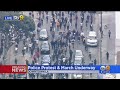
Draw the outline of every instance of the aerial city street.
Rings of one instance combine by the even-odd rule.
[[[20,12],[20,13],[33,19],[35,24],[35,30],[28,35],[24,32],[17,32],[13,24],[9,28],[9,38],[10,39],[6,40],[6,35],[2,32],[0,30],[0,64],[7,65],[16,65],[14,64],[23,65],[29,64],[32,65],[99,65],[103,64],[110,65],[114,65],[115,61],[115,56],[114,58],[115,52],[115,21],[114,12],[94,11],[26,11]],[[19,78],[24,77],[28,76],[27,77],[27,79],[76,79],[74,78],[83,79],[97,79],[97,74],[70,74],[64,73],[66,74],[35,74],[23,75]],[[10,79],[16,78],[18,79],[20,75],[2,75],[2,78],[12,78]],[[5,44],[10,43],[10,46]]]

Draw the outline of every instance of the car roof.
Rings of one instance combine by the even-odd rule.
[[[41,43],[48,43],[48,41],[44,41]]]
[[[44,54],[43,59],[50,59],[50,55],[45,55]]]
[[[43,57],[50,57],[50,55],[43,55]]]
[[[47,41],[43,41],[42,44],[47,43],[49,42]]]
[[[49,63],[44,63],[41,65],[49,65]]]
[[[96,32],[94,31],[90,31],[89,34],[89,36],[96,36]]]
[[[81,56],[80,58],[75,58],[75,61],[81,61],[82,60]]]
[[[46,31],[46,29],[42,29],[41,31]]]
[[[76,54],[78,52],[80,52],[82,56],[82,50],[76,50]]]

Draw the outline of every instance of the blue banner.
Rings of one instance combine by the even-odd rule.
[[[98,66],[90,65],[81,65],[83,66],[77,65],[48,65],[50,66],[46,65],[42,66],[44,65],[28,65],[28,70],[98,70],[100,74],[101,73],[120,73],[120,65],[96,65]]]

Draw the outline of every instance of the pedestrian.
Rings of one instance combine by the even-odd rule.
[[[67,53],[67,47],[65,47],[65,56]]]
[[[91,52],[89,52],[89,57],[91,61]]]
[[[26,65],[29,65],[29,62],[26,58],[25,62],[26,60]]]
[[[93,16],[91,14],[91,24],[93,21]]]
[[[24,57],[25,54],[25,50],[23,48],[22,53]]]
[[[29,51],[31,51],[32,43],[30,43],[29,46]]]
[[[89,23],[89,15],[87,15],[87,20]]]
[[[69,30],[69,21],[67,24],[67,30]]]
[[[53,40],[53,49],[55,49],[55,40]]]
[[[71,47],[71,43],[69,41],[68,44],[69,50]]]
[[[97,62],[97,61],[95,58],[94,63],[95,66]]]
[[[18,47],[15,47],[15,53],[16,55],[18,51]]]
[[[23,43],[23,45],[25,45],[25,41],[26,42],[24,38]]]
[[[83,43],[85,46],[85,37],[83,37]]]
[[[46,15],[46,21],[48,24],[48,15]]]
[[[85,46],[85,50],[88,51],[88,47],[86,43]]]
[[[107,60],[109,60],[109,53],[107,51],[106,56]]]
[[[75,22],[75,27],[77,30],[77,22]]]
[[[88,21],[86,19],[86,28],[87,26]]]
[[[72,18],[70,18],[70,21],[72,27]]]
[[[51,42],[52,50],[54,48],[53,45],[53,39]]]
[[[108,33],[109,37],[110,39],[111,33],[110,29]]]
[[[55,54],[53,52],[52,59],[54,62],[55,60]]]
[[[62,26],[62,21],[60,19],[60,30]]]
[[[66,28],[66,23],[64,21],[64,32]]]
[[[15,57],[15,63],[17,66],[17,59]]]
[[[77,14],[75,17],[77,23],[78,18]]]
[[[103,38],[103,30],[101,30],[101,38]]]
[[[69,52],[71,60],[72,58],[72,56],[73,52],[70,48]]]
[[[82,21],[80,24],[81,30],[82,32],[83,25]]]
[[[34,18],[34,14],[32,12],[32,18]]]
[[[90,29],[92,32],[93,30],[93,26],[91,22]]]
[[[32,65],[36,64],[35,63],[33,59],[32,61]]]
[[[42,17],[44,20],[44,10],[42,13]]]
[[[74,49],[74,39],[72,39],[72,45]]]
[[[26,53],[27,48],[25,44],[24,49]]]

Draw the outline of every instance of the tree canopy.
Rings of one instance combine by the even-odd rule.
[[[23,21],[13,21],[15,20],[11,21],[5,21],[4,18],[6,16],[20,16],[21,15],[19,11],[13,12],[15,11],[0,11],[0,31],[3,30],[5,30],[7,32],[9,29],[11,24],[12,25],[13,24],[14,25],[16,29],[22,29],[24,31],[34,31],[35,29],[35,24],[33,19],[27,16],[23,16],[25,17]]]

